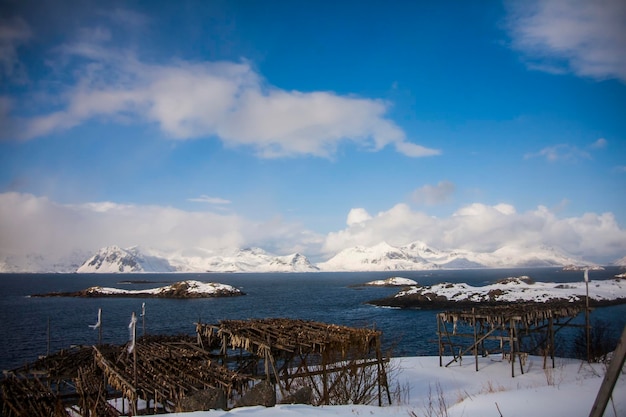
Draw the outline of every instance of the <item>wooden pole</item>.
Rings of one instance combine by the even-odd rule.
[[[142,335],[144,336],[146,335],[145,326],[145,320],[146,322],[145,313],[145,303],[146,302],[142,303],[142,314],[141,312],[142,320]]]
[[[130,324],[132,344],[133,364],[133,388],[135,392],[135,397],[132,402],[133,414],[135,415],[137,414],[138,404],[137,404],[139,399],[137,394],[138,392],[137,387],[138,383],[137,372],[137,357],[136,334],[136,326],[137,320],[135,312],[132,312],[131,320]]]
[[[555,343],[554,330],[553,317],[551,314],[549,321],[550,343],[550,353],[552,364],[552,368],[555,368]]]
[[[438,314],[437,315],[437,327],[438,339],[439,359],[439,366],[442,367],[442,350],[443,352],[441,333],[441,313],[440,313]]]
[[[99,330],[98,328],[99,334],[99,336],[98,343],[100,347],[102,344],[102,324],[101,317],[102,311],[103,310],[99,309]]]
[[[514,338],[514,319],[512,318],[511,317],[509,326],[509,331],[510,341],[509,339],[510,347],[510,352],[511,370],[511,374],[513,378],[515,375],[514,369],[515,367],[515,359]]]
[[[323,386],[323,397],[322,404],[327,405],[329,404],[329,392],[328,385],[327,362],[327,353],[325,348],[322,353],[322,372],[323,382],[322,380]]]
[[[137,334],[136,327],[136,316],[134,311],[132,314],[134,324],[133,325],[133,343],[134,347],[133,352],[133,358],[134,386],[136,392],[137,390],[138,381],[137,374],[137,357],[136,334]],[[135,414],[137,411],[137,404],[133,404],[135,408]],[[138,402],[138,397],[136,399]]]
[[[474,343],[474,348],[475,366],[475,370],[478,371],[478,352],[477,329],[477,325],[475,312],[475,308],[472,308],[473,323]]]
[[[620,339],[608,368],[601,386],[589,415],[591,417],[599,417],[603,416],[605,410],[609,400],[612,396],[613,390],[626,359],[626,327],[625,325]]]
[[[50,354],[50,343],[51,339],[50,330],[50,318],[48,315],[47,324],[47,351],[46,356],[49,356]]]
[[[584,274],[584,278],[586,286],[586,298],[585,319],[586,339],[587,361],[591,363],[591,352],[590,345],[591,345],[590,341],[591,337],[590,332],[590,323],[589,300],[588,271],[589,270],[585,269]]]

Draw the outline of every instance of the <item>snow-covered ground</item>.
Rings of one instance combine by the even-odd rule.
[[[135,290],[129,290],[107,287],[96,286],[86,289],[84,292],[88,294],[129,296],[134,295],[139,296],[143,295],[162,296],[182,290],[189,294],[202,297],[228,293],[233,294],[238,294],[242,292],[235,287],[225,284],[212,282],[206,283],[194,280],[186,280],[167,286],[149,289]]]
[[[395,297],[414,296],[423,296],[428,298],[443,297],[450,301],[462,301],[479,302],[483,301],[502,302],[544,302],[553,300],[576,301],[584,299],[587,290],[585,282],[560,283],[540,282],[533,282],[527,277],[511,277],[494,284],[479,287],[475,287],[464,283],[442,283],[430,286],[415,286],[399,292]],[[616,278],[609,280],[592,281],[588,283],[590,299],[598,301],[608,301],[620,299],[626,299],[626,280]]]
[[[281,405],[272,408],[258,407],[237,408],[227,412],[222,410],[173,414],[182,417],[329,417],[338,416],[401,417],[478,417],[489,416],[518,417],[539,416],[563,417],[588,416],[602,382],[606,364],[590,364],[578,360],[557,358],[555,368],[543,369],[543,357],[528,356],[522,376],[517,363],[515,378],[511,377],[511,366],[498,355],[479,359],[479,371],[476,373],[473,357],[466,357],[461,364],[454,363],[448,367],[439,367],[439,357],[394,358],[391,363],[394,375],[391,389],[397,393],[394,405],[382,407],[358,405],[331,406]],[[613,402],[608,404],[604,416],[626,416],[626,376],[623,371],[613,391]],[[444,365],[452,358],[444,358]]]
[[[410,286],[417,285],[417,282],[411,279],[399,277],[389,277],[391,278],[369,281],[363,285],[370,286]]]

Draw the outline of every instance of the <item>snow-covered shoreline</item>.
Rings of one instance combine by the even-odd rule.
[[[433,308],[473,305],[486,305],[520,303],[582,303],[585,299],[587,292],[587,284],[583,282],[555,283],[551,282],[534,282],[528,276],[506,278],[493,284],[480,287],[473,286],[466,283],[440,283],[429,286],[414,285],[404,289],[391,297],[370,301],[371,304],[383,306],[408,308],[412,307]],[[626,303],[626,281],[620,278],[588,282],[589,300],[592,305],[605,305]]]
[[[391,278],[369,281],[362,285],[367,286],[391,287],[403,286],[410,286],[417,285],[417,282],[411,279],[400,277],[389,277]]]

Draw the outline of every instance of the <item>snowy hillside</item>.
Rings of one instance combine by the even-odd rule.
[[[400,247],[394,247],[386,243],[382,243],[372,247],[365,247],[359,246],[343,250],[328,261],[318,264],[321,270],[330,271],[384,271],[444,269],[523,267],[544,267],[586,264],[581,260],[575,259],[553,248],[542,246],[536,248],[507,246],[490,253],[478,253],[462,250],[445,251],[430,247],[424,243],[419,241]]]
[[[321,270],[328,271],[389,271],[412,270],[425,270],[438,268],[438,266],[428,261],[420,256],[418,251],[412,253],[404,248],[396,248],[384,242],[372,247],[365,247],[359,246],[351,248],[345,249],[329,260],[317,265]]]
[[[613,262],[613,265],[618,266],[626,267],[626,256],[623,257]]]
[[[297,253],[283,256],[279,256],[268,253],[259,248],[247,248],[230,251],[220,254],[207,251],[203,252],[199,250],[192,256],[185,254],[168,255],[169,263],[176,266],[177,271],[186,272],[314,272],[319,269],[311,264],[305,256]]]
[[[424,286],[416,285],[400,291],[392,298],[396,300],[406,298],[424,306],[430,303],[441,304],[445,302],[458,303],[490,303],[503,304],[527,302],[538,303],[555,302],[559,301],[567,303],[580,302],[585,299],[587,288],[584,282],[562,283],[540,282],[533,282],[528,276],[505,278],[493,284],[477,287],[464,283],[441,283],[430,286]],[[603,303],[626,299],[626,281],[619,279],[592,281],[588,289],[590,301]]]
[[[76,271],[79,273],[118,273],[173,272],[176,270],[164,259],[144,254],[140,249],[136,247],[125,249],[115,246],[110,246],[102,249],[82,264]]]
[[[126,273],[149,272],[156,273],[179,272],[308,272],[319,270],[309,262],[307,258],[300,254],[281,256],[272,255],[258,248],[241,249],[220,254],[199,249],[189,253],[164,253],[135,248],[123,249],[116,246],[111,246],[102,249],[83,264],[76,272],[83,273]]]
[[[0,258],[0,273],[73,273],[81,266],[90,254],[80,251],[75,251],[62,257],[47,257],[40,254],[33,253],[20,256],[16,255],[8,255]]]
[[[102,247],[95,255],[75,252],[61,259],[51,259],[35,254],[20,257],[12,256],[0,257],[0,272],[13,273],[17,272],[114,273],[223,272],[247,273],[280,272],[353,271],[399,271],[445,269],[539,267],[555,267],[568,265],[581,266],[590,264],[580,259],[576,259],[559,250],[545,246],[533,247],[504,246],[492,252],[477,253],[462,249],[450,250],[437,249],[419,241],[404,246],[395,247],[385,242],[370,247],[360,246],[345,249],[326,261],[314,266],[303,254],[275,255],[258,248],[251,248],[219,251],[197,248],[174,251],[158,251],[153,249],[134,247],[124,249],[117,246]],[[626,259],[616,261],[617,265],[626,264]]]
[[[475,259],[480,263],[488,267],[498,268],[503,267],[547,267],[571,265],[587,265],[584,261],[579,259],[575,259],[561,251],[547,246],[529,247],[504,246],[491,253],[478,254]]]

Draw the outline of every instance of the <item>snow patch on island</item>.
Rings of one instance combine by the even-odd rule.
[[[95,286],[81,291],[69,293],[59,293],[39,294],[33,295],[36,297],[57,297],[61,296],[74,297],[126,297],[169,298],[199,298],[222,297],[244,295],[242,291],[230,285],[212,282],[206,283],[194,280],[186,280],[162,287],[138,290],[128,290],[109,287]]]
[[[411,279],[399,277],[392,277],[382,280],[377,280],[369,281],[363,285],[370,286],[415,286],[419,284]]]
[[[563,283],[535,282],[527,276],[509,277],[492,284],[481,287],[476,287],[463,283],[441,283],[430,286],[414,286],[401,291],[394,296],[395,298],[410,297],[423,297],[434,300],[460,302],[494,302],[498,303],[519,302],[537,302],[541,303],[558,301],[577,302],[585,299],[587,289],[584,282]],[[589,294],[590,300],[603,302],[626,299],[626,281],[621,279],[610,279],[612,280],[595,281],[589,282]]]

